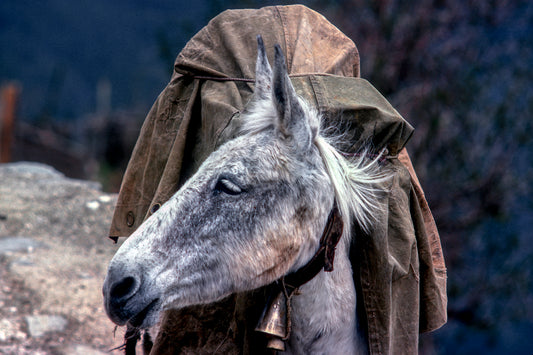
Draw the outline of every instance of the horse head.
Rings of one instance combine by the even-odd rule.
[[[345,223],[352,215],[364,225],[367,212],[372,204],[371,188],[360,189],[361,184],[353,184],[354,174],[346,174],[346,167],[332,162],[342,160],[319,134],[320,116],[297,96],[289,78],[282,49],[276,45],[273,68],[270,67],[262,40],[259,36],[254,95],[242,114],[243,122],[240,136],[223,145],[211,154],[184,186],[143,223],[123,244],[111,261],[103,288],[105,309],[111,320],[120,325],[128,323],[137,327],[146,328],[156,323],[162,310],[214,302],[234,293],[255,289],[268,284],[302,267],[312,258],[320,244],[320,239],[336,197]],[[342,195],[351,189],[361,196],[350,203]],[[366,178],[373,163],[368,166],[359,166],[357,172]],[[371,179],[362,179],[363,186]]]

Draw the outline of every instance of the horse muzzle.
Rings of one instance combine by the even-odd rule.
[[[114,267],[110,267],[103,286],[104,307],[109,318],[116,324],[121,326],[127,323],[135,327],[144,328],[151,326],[153,321],[160,307],[160,301],[158,297],[150,296],[147,292],[143,292],[142,277],[133,273],[125,274],[121,268]]]

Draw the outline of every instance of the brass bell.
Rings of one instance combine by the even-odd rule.
[[[285,351],[285,345],[284,341],[287,335],[287,309],[286,298],[283,292],[279,291],[266,306],[255,330],[262,333],[266,334],[268,340],[267,347],[268,348],[280,351]]]

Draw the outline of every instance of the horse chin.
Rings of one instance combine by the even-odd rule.
[[[149,328],[153,326],[157,323],[159,319],[159,315],[161,311],[161,302],[159,298],[155,298],[157,299],[152,300],[149,304],[138,313],[128,320],[127,323],[133,327],[141,329],[145,329]]]

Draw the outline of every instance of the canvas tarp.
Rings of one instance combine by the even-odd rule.
[[[286,56],[289,73],[299,95],[318,108],[328,122],[342,128],[351,143],[341,148],[348,154],[355,152],[363,145],[371,146],[377,151],[387,148],[387,163],[394,172],[393,186],[386,198],[389,209],[384,213],[373,233],[356,239],[351,254],[355,282],[358,293],[358,317],[367,333],[370,354],[417,353],[418,333],[436,329],[446,323],[446,272],[438,233],[422,189],[404,147],[414,130],[372,85],[360,77],[358,52],[353,42],[319,14],[301,5],[268,7],[257,10],[230,10],[219,15],[191,39],[176,59],[175,70],[170,82],[157,99],[144,123],[123,180],[110,232],[111,237],[128,236],[161,204],[168,200],[195,171],[204,159],[222,143],[234,137],[238,130],[240,115],[253,91],[256,51],[256,35],[262,35],[271,63],[274,44],[280,44]],[[264,304],[264,289],[236,295],[215,304],[165,312],[152,353],[176,353],[260,353],[264,350],[264,344],[253,331]]]

